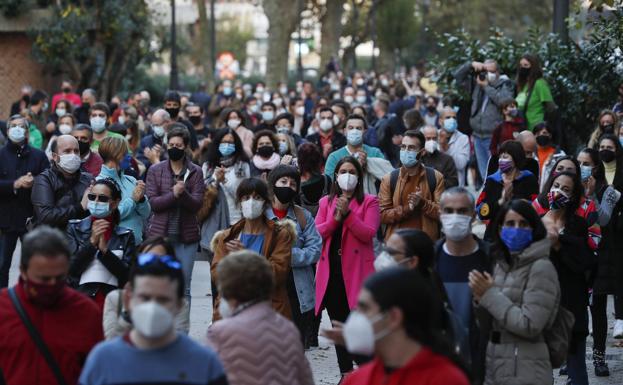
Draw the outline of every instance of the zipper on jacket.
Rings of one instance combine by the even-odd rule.
[[[515,343],[514,354],[514,377],[517,377],[517,371],[518,353],[518,347]]]

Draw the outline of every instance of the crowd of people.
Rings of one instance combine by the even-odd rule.
[[[154,106],[147,90],[101,102],[92,88],[77,94],[67,80],[53,96],[26,86],[0,126],[0,294],[0,378],[7,384],[117,384],[128,383],[211,384],[313,384],[312,372],[303,352],[318,347],[320,334],[334,342],[342,384],[408,383],[413,384],[551,384],[557,367],[571,385],[587,384],[586,347],[591,314],[595,376],[609,376],[606,352],[608,295],[614,295],[615,313],[614,338],[623,338],[623,199],[623,82],[618,89],[622,99],[604,107],[585,147],[575,150],[560,147],[561,124],[556,104],[536,56],[523,55],[513,77],[501,73],[495,60],[467,62],[455,70],[456,83],[470,98],[466,101],[438,94],[434,85],[417,70],[394,76],[378,73],[327,71],[316,84],[302,80],[290,87],[282,82],[271,90],[263,83],[224,80],[211,92],[166,91],[162,105]],[[210,262],[214,320],[201,344],[188,337],[193,267],[199,260]],[[18,239],[21,243],[19,282],[9,289],[9,272]],[[319,331],[325,309],[333,327]],[[475,230],[478,223],[487,225],[483,234]]]

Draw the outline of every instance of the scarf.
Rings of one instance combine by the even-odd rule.
[[[272,153],[274,154],[267,160],[262,159],[260,156],[256,155],[253,156],[253,163],[257,169],[262,170],[272,170],[278,166],[281,160],[280,156],[276,153]]]

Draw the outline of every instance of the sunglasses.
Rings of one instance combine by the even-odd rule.
[[[164,265],[172,269],[176,270],[180,270],[182,267],[181,263],[178,260],[171,256],[167,255],[160,256],[148,253],[139,255],[138,260],[138,266],[143,266],[155,264],[159,263]]]
[[[100,195],[89,193],[91,194],[87,194],[87,197],[89,201],[95,201],[97,200],[99,202],[105,203],[109,202],[111,198],[105,195]]]

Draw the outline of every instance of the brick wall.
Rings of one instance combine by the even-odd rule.
[[[0,32],[0,120],[6,120],[10,111],[11,104],[19,98],[21,86],[25,84],[30,84],[33,88],[33,90],[42,89],[50,94],[53,84],[51,78],[43,73],[42,68],[31,56],[31,42],[24,32]]]

